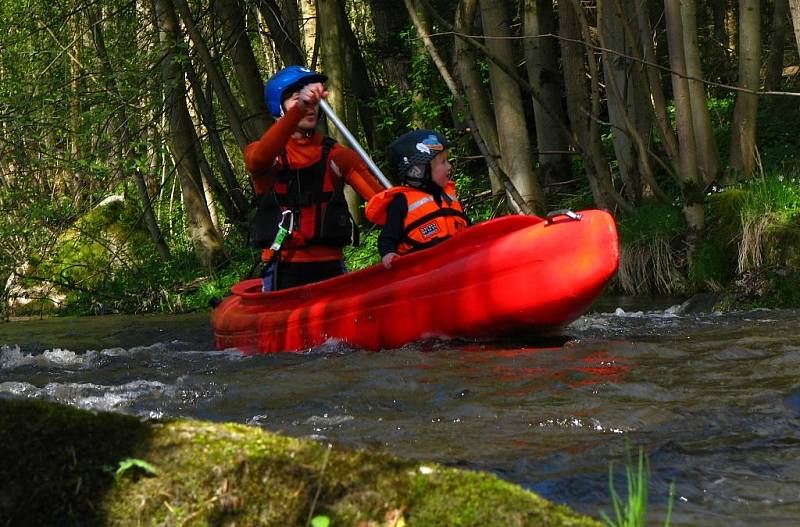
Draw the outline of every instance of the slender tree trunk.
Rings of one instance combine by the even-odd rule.
[[[489,154],[496,163],[500,158],[496,124],[491,113],[491,106],[487,92],[483,84],[474,49],[466,43],[464,39],[457,36],[454,39],[454,71],[459,81],[476,126]],[[455,19],[455,32],[465,34],[473,34],[474,24],[478,6],[478,0],[460,0]],[[496,195],[503,191],[503,185],[497,172],[491,167],[492,163],[487,158],[487,165],[492,193]]]
[[[721,72],[721,81],[727,83],[731,82],[732,76],[727,73],[730,68],[726,67],[732,62],[731,51],[733,44],[730,34],[735,28],[731,27],[730,0],[710,0],[709,3],[712,14],[713,22],[713,52],[711,61],[712,67]]]
[[[608,0],[598,0],[597,5],[597,34],[603,53],[604,77],[606,81],[608,95],[607,101],[613,134],[615,151],[622,180],[625,185],[625,195],[628,200],[634,203],[640,202],[643,197],[649,197],[656,186],[649,155],[649,149],[652,125],[651,113],[648,109],[648,98],[644,89],[646,84],[639,65],[631,62],[627,57],[631,56],[631,49],[640,47],[637,41],[628,41],[629,34],[624,31],[630,24],[629,17],[635,17],[633,6],[626,3],[626,9],[620,11],[607,9]]]
[[[546,190],[550,183],[561,183],[572,179],[571,168],[566,154],[570,145],[558,131],[559,124],[553,120],[566,121],[562,105],[560,79],[558,72],[558,46],[554,37],[545,35],[555,35],[555,23],[552,0],[524,0],[524,48],[529,82],[542,94],[544,104],[554,111],[549,114],[536,99],[532,98],[536,131],[540,177]]]
[[[486,159],[492,171],[498,175],[508,194],[509,199],[514,209],[526,214],[533,214],[534,210],[527,204],[507,175],[501,170],[494,158],[488,155],[486,145],[475,126],[470,113],[469,105],[464,103],[453,78],[435,47],[426,29],[422,24],[412,0],[405,0],[406,8],[413,23],[422,39],[423,43],[431,58],[449,89],[457,105],[461,106],[465,113],[464,118],[479,148]]]
[[[627,211],[632,211],[632,206],[615,190],[608,164],[600,140],[598,119],[600,110],[599,75],[594,57],[591,53],[584,54],[584,49],[588,50],[591,44],[589,30],[582,18],[581,5],[576,1],[559,2],[560,27],[562,50],[562,59],[567,99],[567,109],[569,117],[578,137],[578,142],[584,155],[584,169],[597,206],[601,208],[611,209],[616,205]],[[592,86],[587,90],[586,81],[587,73]]]
[[[731,168],[736,177],[750,178],[754,173],[756,166],[756,123],[758,99],[755,93],[740,91],[737,95],[732,126],[731,149]],[[760,0],[739,0],[739,44],[738,48],[739,66],[739,87],[749,91],[758,91],[760,80]]]
[[[789,0],[775,0],[772,25],[772,33],[770,38],[769,51],[766,69],[766,77],[765,86],[767,90],[775,91],[780,90],[781,84],[784,60],[784,53],[790,21]]]
[[[720,169],[719,152],[713,133],[710,114],[708,110],[704,84],[699,79],[703,78],[697,35],[696,16],[696,5],[695,0],[681,0],[681,15],[683,24],[684,44],[687,74],[690,78],[688,82],[691,102],[693,124],[702,179],[707,186],[718,179]]]
[[[343,10],[344,6],[340,4],[341,0],[322,0],[317,4],[318,14],[318,28],[324,71],[328,78],[326,85],[329,91],[328,102],[336,114],[346,125],[351,132],[355,134],[356,113],[353,104],[348,108],[345,92],[350,88],[351,74],[346,57],[344,31],[340,14]],[[349,186],[345,191],[350,213],[359,222],[363,216],[360,206],[360,197]],[[344,136],[332,126],[328,133],[339,142],[343,142]]]
[[[546,206],[543,194],[536,177],[531,154],[529,133],[522,104],[522,95],[519,85],[493,62],[489,67],[491,89],[495,112],[502,163],[511,180],[526,202],[537,212],[543,212]],[[508,39],[511,35],[508,16],[508,7],[504,0],[481,0],[479,2],[484,33],[488,37],[501,37],[488,39],[486,47],[500,60],[508,64],[516,63],[512,48]]]
[[[285,0],[281,6],[276,0],[260,0],[256,5],[267,26],[271,40],[274,44],[284,65],[306,65],[306,59],[299,29],[300,25],[300,14],[296,0]]]
[[[190,238],[199,261],[211,269],[227,261],[221,236],[213,225],[204,197],[195,150],[195,146],[192,140],[193,128],[186,101],[186,92],[183,73],[176,52],[178,41],[177,19],[172,3],[168,0],[154,0],[161,43],[166,53],[161,61],[163,81],[166,91],[165,103],[168,122],[168,131],[167,142],[174,161],[180,182]]]
[[[254,125],[245,128],[242,117],[243,113],[238,103],[234,98],[229,84],[220,69],[219,64],[212,56],[208,46],[199,31],[194,22],[192,14],[186,0],[171,0],[185,27],[205,68],[206,72],[213,83],[221,106],[227,117],[233,134],[240,146],[242,148],[261,135],[264,130],[256,130]]]
[[[383,66],[383,76],[386,86],[395,87],[401,94],[409,89],[410,56],[405,41],[400,35],[409,22],[405,12],[397,8],[397,0],[369,0],[370,9],[375,32],[375,44],[377,48],[378,57],[381,61]]]
[[[312,69],[316,69],[317,65],[320,45],[318,35],[318,17],[317,0],[298,0],[302,21],[301,34],[304,47],[307,56],[310,51],[311,57],[307,62]],[[285,0],[289,2],[295,0]]]
[[[676,119],[679,141],[681,170],[678,176],[683,200],[683,213],[687,226],[686,240],[687,244],[687,256],[691,262],[699,246],[704,230],[705,222],[702,185],[698,171],[698,161],[692,116],[691,98],[688,81],[686,77],[686,68],[684,44],[684,31],[679,3],[673,0],[665,0],[665,12],[672,82],[676,111]]]
[[[213,4],[215,15],[220,20],[224,34],[225,48],[220,55],[227,56],[231,58],[239,87],[244,99],[246,111],[242,121],[243,126],[255,130],[257,136],[265,130],[271,122],[263,94],[264,85],[262,79],[245,26],[244,16],[237,0],[215,0]]]
[[[645,69],[649,87],[650,101],[657,129],[664,149],[673,166],[677,167],[679,163],[678,145],[667,110],[666,99],[663,92],[660,70],[655,66],[658,62],[655,48],[653,42],[653,31],[647,7],[639,2],[634,2],[639,38],[644,51],[643,58],[646,63]],[[617,1],[617,10],[622,11],[621,3]]]
[[[800,55],[800,0],[789,0],[789,6],[791,14],[794,33],[797,47],[798,55]]]
[[[226,187],[225,189],[212,175],[209,182],[229,219],[246,234],[246,215],[249,208],[226,151],[217,126],[216,117],[209,102],[212,98],[212,88],[209,80],[207,89],[203,90],[200,80],[192,64],[188,63],[185,69],[192,91],[192,96],[206,129],[210,146],[216,160],[216,165],[219,169]]]
[[[116,101],[116,110],[118,125],[116,129],[122,154],[118,163],[124,160],[141,159],[144,155],[134,147],[127,114],[125,101],[123,100],[118,88],[113,68],[109,59],[105,43],[102,24],[95,8],[89,8],[88,15],[96,51],[99,58],[109,93]],[[152,207],[151,198],[148,192],[144,176],[140,169],[141,163],[134,163],[134,176],[137,192],[142,205],[143,219],[149,234],[162,261],[168,261],[170,257],[170,252],[157,221]]]

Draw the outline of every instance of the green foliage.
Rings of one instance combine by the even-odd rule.
[[[380,232],[380,226],[373,226],[368,230],[362,233],[359,247],[345,247],[343,253],[348,271],[356,271],[370,266],[380,262],[380,258],[377,247],[377,239]]]
[[[312,518],[311,523],[311,527],[329,527],[331,522],[329,517],[323,515],[319,515]]]
[[[735,251],[717,238],[708,238],[702,243],[694,257],[689,273],[690,282],[697,288],[703,289],[708,288],[719,289],[733,277],[736,267]]]
[[[158,475],[158,471],[156,467],[146,461],[136,458],[127,458],[120,461],[114,475],[118,480],[125,475],[131,473],[143,474],[149,476],[154,476]]]
[[[740,213],[743,221],[747,219],[769,213],[775,214],[784,219],[800,212],[800,172],[775,171],[765,178],[755,178],[744,183],[739,186],[743,193],[740,209]]]
[[[633,244],[655,239],[671,239],[682,234],[685,224],[680,209],[670,204],[651,203],[643,205],[636,209],[633,214],[622,215],[618,219],[620,237],[623,244]]]
[[[601,512],[601,516],[607,527],[645,527],[648,499],[648,484],[650,476],[649,462],[645,457],[641,446],[638,451],[638,457],[635,467],[631,458],[630,451],[626,449],[627,463],[625,471],[627,486],[626,500],[622,499],[616,489],[614,482],[613,462],[609,464],[609,486],[614,514],[614,519],[610,518],[605,512]],[[668,506],[664,526],[668,527],[670,523],[674,494],[674,482],[670,487]]]

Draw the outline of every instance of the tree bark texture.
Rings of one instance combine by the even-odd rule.
[[[203,64],[207,74],[213,83],[221,106],[227,117],[233,134],[241,149],[262,134],[264,130],[256,130],[254,125],[245,129],[242,117],[243,111],[234,97],[229,84],[221,69],[219,62],[213,58],[206,42],[195,24],[191,11],[186,0],[171,0],[172,9],[178,13]],[[177,26],[176,28],[176,40],[177,38]]]
[[[245,25],[244,16],[239,4],[238,0],[215,0],[213,4],[215,15],[221,24],[224,38],[224,46],[218,56],[230,56],[232,61],[238,87],[243,97],[245,109],[242,121],[243,126],[254,131],[257,138],[265,130],[271,122],[263,94],[264,85]]]
[[[186,92],[183,73],[176,52],[178,37],[177,19],[172,3],[168,0],[154,0],[161,43],[164,48],[165,56],[161,63],[163,80],[166,91],[165,106],[168,122],[167,142],[172,156],[181,186],[182,196],[190,238],[199,261],[211,269],[227,261],[221,237],[213,224],[205,201],[194,144],[192,140],[193,129],[186,101]]]
[[[703,182],[708,185],[717,180],[719,175],[720,167],[718,148],[713,133],[710,114],[708,110],[705,88],[702,81],[703,77],[699,48],[697,39],[696,6],[695,0],[681,0],[681,14],[683,26],[685,58],[692,112],[691,113],[697,147],[699,167]]]
[[[465,112],[465,119],[479,148],[487,161],[490,168],[501,180],[513,209],[529,215],[535,212],[524,199],[510,179],[498,165],[495,158],[490,156],[485,143],[474,125],[468,104],[461,104]],[[405,0],[405,5],[410,17],[423,41],[425,47],[455,100],[460,102],[461,96],[455,81],[448,70],[444,61],[439,54],[417,13],[413,0]]]
[[[386,85],[396,88],[401,94],[410,88],[409,82],[410,62],[406,42],[400,35],[409,22],[405,11],[398,9],[396,0],[369,0],[370,9],[375,32],[375,43],[378,55],[382,63],[382,70]]]
[[[683,201],[682,211],[687,225],[687,254],[690,261],[699,246],[705,223],[703,207],[703,193],[698,168],[696,146],[692,116],[691,97],[687,78],[684,43],[685,39],[679,2],[672,0],[665,0],[665,12],[673,91],[676,109],[676,119],[679,143],[680,171],[678,175]]]
[[[491,90],[495,113],[502,162],[501,164],[524,199],[535,211],[543,212],[545,208],[545,200],[534,170],[530,146],[530,138],[523,108],[522,95],[519,85],[494,63],[489,66]],[[513,50],[508,39],[511,35],[509,24],[509,11],[505,0],[480,0],[480,11],[484,34],[488,37],[501,37],[487,39],[487,48],[502,61],[508,64],[515,64]]]
[[[612,131],[615,152],[626,198],[633,203],[639,203],[643,196],[652,192],[651,187],[655,185],[649,153],[652,123],[647,94],[644,90],[646,83],[640,64],[633,63],[630,59],[632,49],[640,46],[631,32],[626,33],[625,28],[631,25],[630,17],[635,17],[633,6],[626,0],[624,9],[616,10],[610,0],[599,0],[597,4],[597,34],[603,53],[604,76],[606,80],[607,102]]]
[[[274,45],[284,65],[306,65],[306,58],[300,31],[300,14],[296,0],[284,0],[281,5],[275,0],[260,0],[256,5],[267,26],[270,38]]]
[[[487,161],[487,165],[492,193],[496,195],[503,191],[503,185],[497,172],[492,167],[500,158],[496,124],[491,113],[491,105],[488,94],[483,83],[474,48],[458,36],[454,36],[454,54],[453,58],[455,75],[460,83],[461,91],[464,95],[478,133],[486,147],[489,156],[493,159],[494,163]],[[473,34],[475,29],[475,20],[478,8],[478,0],[460,0],[455,17],[455,33]]]
[[[560,125],[556,120],[562,123],[566,121],[561,99],[561,85],[558,70],[558,46],[554,36],[555,32],[555,21],[552,2],[548,0],[524,0],[524,51],[529,82],[542,94],[544,105],[532,97],[537,141],[540,179],[546,190],[550,183],[562,183],[572,179],[570,163],[566,153],[570,145],[558,131]],[[545,105],[553,111],[549,113],[543,109]]]
[[[791,14],[792,21],[794,34],[797,47],[798,55],[800,55],[800,0],[789,0],[789,6]]]
[[[760,55],[761,51],[760,34],[760,0],[739,0],[739,45],[738,49],[739,67],[739,87],[748,91],[739,91],[737,94],[731,133],[731,168],[736,177],[750,178],[754,173],[756,168],[756,124],[758,97],[754,92],[758,91],[760,80]]]
[[[767,90],[776,91],[781,89],[784,60],[784,54],[790,22],[789,0],[775,0],[772,23],[772,31],[768,51],[769,54],[766,66],[765,86]]]

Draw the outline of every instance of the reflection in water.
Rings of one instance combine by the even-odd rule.
[[[605,312],[584,316],[568,328],[563,339],[517,339],[499,342],[422,342],[378,353],[355,350],[333,341],[309,353],[250,356],[213,350],[206,314],[162,317],[111,317],[21,322],[0,325],[0,397],[28,397],[52,400],[87,408],[126,412],[151,417],[177,416],[242,422],[293,435],[328,440],[351,446],[381,446],[399,455],[491,472],[592,515],[608,505],[608,463],[614,461],[620,479],[627,445],[644,447],[653,471],[650,491],[653,520],[663,517],[669,483],[675,480],[679,497],[673,516],[673,525],[795,525],[800,517],[800,336],[795,311],[759,311],[729,315],[687,315],[674,308],[652,311],[611,306]]]

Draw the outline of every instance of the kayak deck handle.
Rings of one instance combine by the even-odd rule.
[[[546,224],[549,225],[553,223],[555,218],[561,216],[565,216],[570,219],[576,221],[580,221],[582,217],[581,214],[575,212],[569,209],[559,209],[547,213],[546,218]]]

